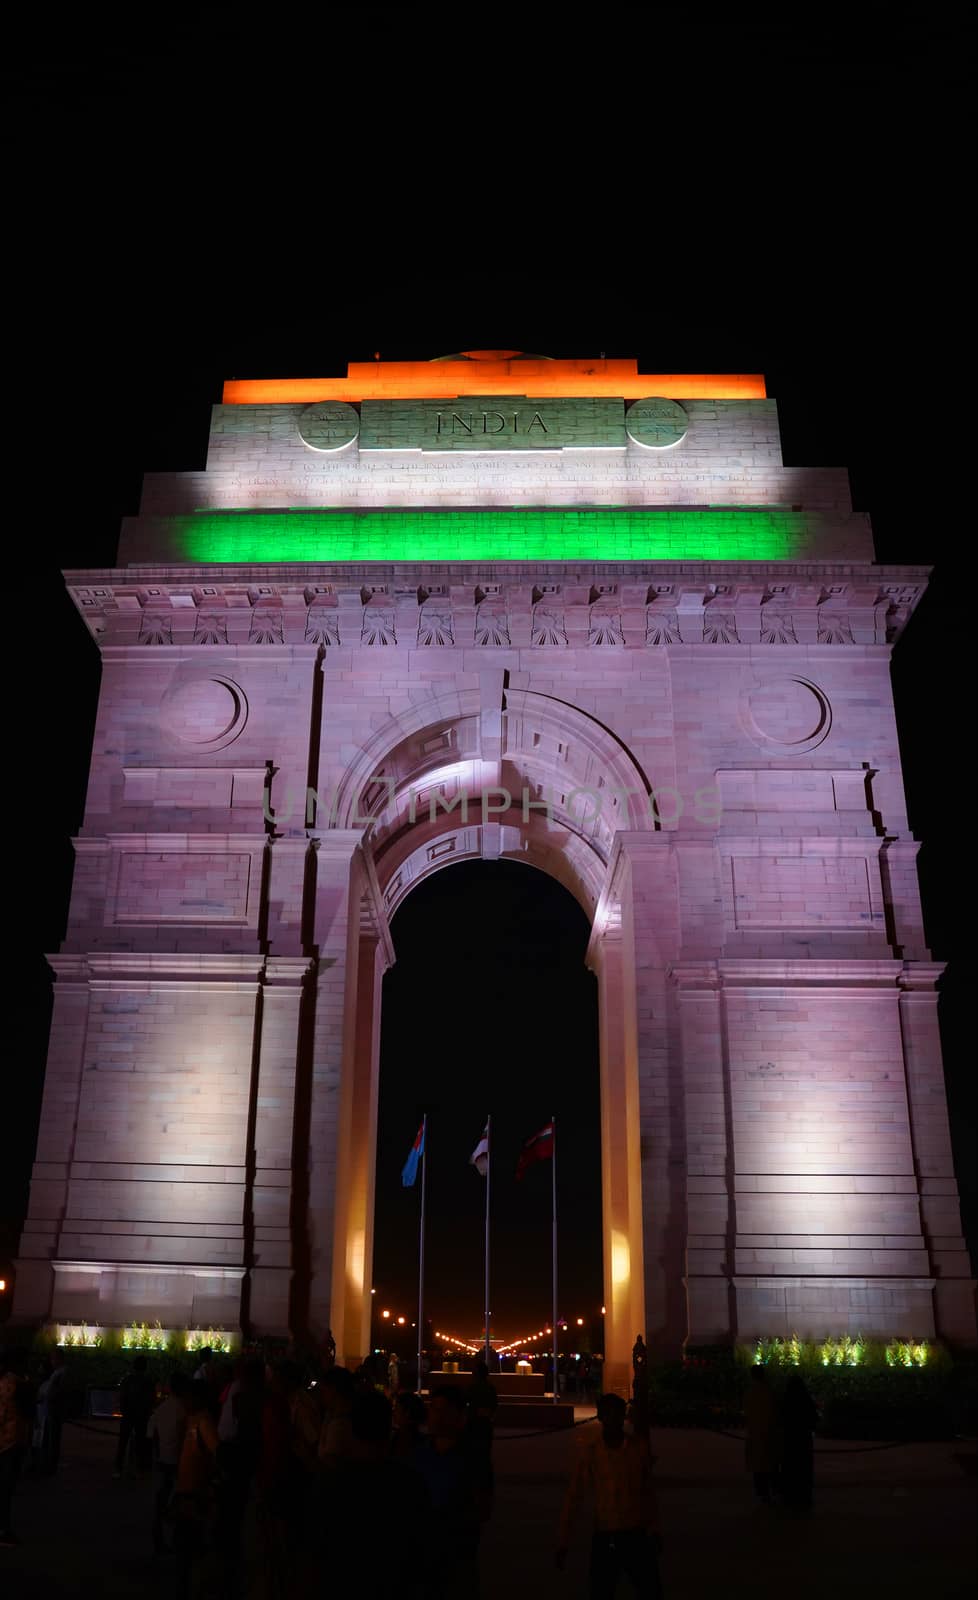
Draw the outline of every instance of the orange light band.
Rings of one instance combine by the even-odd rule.
[[[449,399],[464,395],[520,395],[561,398],[610,396],[634,400],[656,395],[664,398],[744,400],[767,398],[763,375],[639,374],[637,360],[548,360],[530,359],[487,361],[482,359],[471,361],[356,362],[349,365],[347,378],[229,380],[224,383],[223,403],[259,405],[306,404],[327,400],[354,402],[371,399]]]

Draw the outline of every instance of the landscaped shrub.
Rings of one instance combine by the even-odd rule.
[[[944,1347],[916,1339],[894,1340],[886,1344],[850,1335],[807,1342],[795,1336],[757,1341],[747,1346],[688,1349],[682,1361],[654,1364],[649,1371],[649,1391],[653,1422],[660,1425],[699,1426],[742,1426],[743,1397],[750,1365],[765,1364],[772,1387],[779,1391],[793,1371],[802,1376],[820,1412],[819,1434],[824,1437],[880,1439],[942,1439],[973,1428],[978,1406],[978,1363],[965,1357],[953,1361]]]

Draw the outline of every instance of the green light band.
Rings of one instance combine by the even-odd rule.
[[[203,512],[157,519],[174,558],[193,564],[375,562],[418,562],[788,560],[814,554],[819,518],[779,508],[712,508],[685,510],[613,507],[573,509],[556,507],[532,509],[418,510],[249,512]]]

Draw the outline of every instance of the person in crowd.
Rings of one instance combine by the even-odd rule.
[[[236,1423],[234,1401],[241,1388],[241,1379],[247,1357],[242,1355],[237,1358],[231,1372],[230,1380],[220,1392],[217,1430],[219,1447],[233,1442],[236,1434]]]
[[[114,1471],[114,1478],[121,1478],[126,1459],[127,1449],[131,1449],[131,1461],[138,1471],[146,1470],[147,1462],[146,1429],[156,1400],[156,1387],[149,1372],[146,1357],[138,1354],[132,1362],[132,1367],[120,1385],[120,1401],[121,1417]]]
[[[430,1397],[428,1417],[428,1440],[415,1457],[415,1467],[424,1483],[431,1506],[431,1534],[429,1548],[433,1597],[478,1596],[478,1553],[482,1530],[491,1510],[491,1483],[489,1463],[483,1452],[466,1447],[464,1439],[467,1417],[462,1389],[447,1385],[436,1387]]]
[[[261,1447],[255,1474],[257,1528],[272,1594],[286,1593],[291,1584],[297,1549],[301,1503],[299,1479],[302,1472],[291,1450],[291,1419],[288,1390],[289,1379],[283,1363],[266,1371],[261,1414]]]
[[[491,1491],[493,1487],[493,1476],[491,1459],[494,1431],[494,1420],[498,1402],[498,1396],[496,1388],[489,1378],[489,1367],[483,1359],[476,1363],[472,1382],[465,1392],[467,1415],[466,1442],[484,1456]]]
[[[327,1328],[326,1336],[324,1344],[324,1366],[327,1370],[333,1367],[336,1362],[336,1346],[335,1339],[330,1328]]]
[[[170,1375],[166,1396],[151,1415],[147,1427],[147,1438],[153,1454],[154,1486],[152,1534],[154,1551],[158,1557],[165,1549],[164,1529],[166,1513],[174,1490],[188,1416],[187,1407],[190,1383],[183,1373],[176,1371]]]
[[[225,1438],[220,1438],[220,1423],[215,1431],[220,1472],[216,1495],[216,1542],[223,1569],[226,1594],[236,1593],[241,1556],[242,1531],[255,1477],[262,1454],[265,1389],[265,1361],[260,1355],[251,1354],[244,1357],[240,1366],[237,1392],[228,1396],[231,1405],[230,1422],[225,1428]]]
[[[213,1358],[213,1351],[211,1347],[205,1346],[198,1351],[198,1362],[193,1374],[193,1381],[210,1383],[213,1375],[211,1370]]]
[[[205,1380],[194,1380],[187,1391],[187,1420],[180,1454],[172,1503],[174,1523],[174,1547],[177,1554],[177,1600],[191,1600],[195,1569],[207,1553],[209,1536],[214,1516],[214,1485],[217,1463],[218,1437],[211,1411],[211,1389]]]
[[[658,1600],[661,1593],[658,1569],[658,1533],[657,1512],[648,1447],[642,1438],[625,1435],[626,1401],[618,1395],[608,1392],[598,1401],[599,1434],[586,1439],[580,1448],[562,1509],[556,1555],[558,1570],[564,1566],[574,1520],[584,1496],[591,1496],[594,1514],[588,1590],[593,1600],[604,1600],[615,1593],[620,1574],[628,1577],[641,1600]]]
[[[33,1395],[27,1376],[28,1366],[26,1351],[15,1349],[0,1355],[0,1547],[14,1547],[18,1542],[12,1528],[13,1501],[22,1462],[30,1442],[34,1410]]]
[[[285,1396],[289,1415],[289,1446],[291,1455],[305,1473],[315,1470],[321,1425],[320,1407],[315,1393],[305,1382],[302,1369],[296,1361],[283,1362],[277,1372],[277,1379]]]
[[[801,1377],[794,1373],[787,1381],[781,1407],[781,1437],[780,1486],[784,1506],[802,1514],[811,1510],[813,1497],[814,1444],[813,1433],[818,1421],[817,1409]]]
[[[329,1483],[328,1519],[335,1532],[336,1553],[341,1556],[349,1593],[365,1600],[436,1600],[442,1592],[431,1587],[431,1505],[422,1476],[406,1462],[391,1455],[392,1408],[389,1399],[374,1387],[356,1394],[350,1411],[351,1452]]]
[[[66,1378],[65,1354],[63,1348],[57,1347],[49,1355],[37,1393],[34,1430],[34,1437],[37,1465],[43,1475],[54,1475],[59,1462],[65,1404],[64,1386]]]
[[[764,1365],[751,1366],[745,1403],[745,1415],[747,1431],[746,1446],[746,1459],[748,1470],[752,1473],[755,1493],[758,1500],[766,1505],[771,1503],[773,1486],[778,1466],[779,1448],[777,1408]]]
[[[393,1407],[393,1431],[392,1453],[395,1458],[407,1461],[413,1460],[425,1437],[426,1408],[420,1395],[403,1390],[396,1397]]]
[[[636,1338],[632,1353],[633,1381],[633,1395],[647,1385],[648,1375],[648,1351],[641,1333]]]
[[[398,1393],[400,1386],[400,1363],[396,1351],[391,1351],[389,1357],[387,1365],[387,1383],[389,1395],[393,1397]]]
[[[347,1368],[334,1366],[324,1376],[320,1386],[320,1400],[325,1413],[317,1450],[318,1459],[324,1470],[333,1470],[350,1457],[352,1444],[351,1412],[357,1389],[353,1376]]]

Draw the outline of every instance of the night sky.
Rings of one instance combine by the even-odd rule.
[[[676,56],[650,31],[645,80],[631,85],[626,59],[548,60],[546,82],[588,86],[558,104],[524,93],[532,67],[461,74],[430,103],[394,37],[322,63],[330,98],[275,116],[260,63],[241,75],[241,40],[218,52],[212,13],[140,50],[123,39],[62,31],[48,44],[26,29],[14,37],[6,135],[13,180],[5,331],[8,780],[8,915],[17,930],[7,978],[11,1020],[0,1109],[0,1271],[15,1247],[33,1152],[50,1007],[45,953],[62,939],[98,689],[98,654],[63,591],[61,568],[113,564],[121,516],[137,511],[142,472],[203,467],[209,414],[226,377],[341,375],[349,359],[434,357],[461,349],[507,347],[556,356],[637,356],[642,371],[762,371],[779,405],[786,465],[848,464],[856,508],[872,513],[879,561],[934,563],[934,579],[894,658],[897,709],[932,952],[949,963],[941,1016],[956,1152],[970,1235],[975,1239],[972,911],[966,761],[971,749],[973,654],[966,585],[973,545],[969,504],[973,401],[961,344],[967,316],[965,52],[953,29],[916,22],[892,7],[887,29],[756,23],[701,31]],[[464,864],[442,872],[408,899],[392,925],[400,960],[386,980],[378,1167],[377,1289],[407,1311],[415,1294],[416,1198],[398,1179],[422,1109],[431,1111],[431,1311],[473,1333],[481,1321],[481,1182],[467,1163],[489,1109],[499,1121],[494,1307],[501,1332],[549,1315],[549,1189],[545,1167],[511,1184],[519,1142],[557,1110],[562,1134],[562,1315],[590,1314],[601,1299],[594,982],[581,962],[587,927],[569,895],[516,864]],[[445,134],[466,120],[528,130],[519,163]],[[14,898],[13,868],[30,853],[30,876]],[[553,137],[557,123],[582,133],[569,143]]]
[[[379,1298],[412,1295],[418,1243],[416,1195],[400,1187],[400,1172],[424,1110],[429,1112],[428,1230],[430,1239],[430,1309],[438,1328],[462,1338],[478,1335],[483,1315],[484,1182],[468,1162],[491,1112],[493,1157],[491,1198],[493,1327],[505,1341],[536,1330],[551,1319],[551,1169],[536,1162],[518,1183],[514,1176],[521,1144],[556,1115],[558,1132],[559,1318],[599,1318],[602,1295],[600,1228],[601,1203],[596,980],[583,965],[590,924],[571,894],[548,876],[514,861],[460,863],[433,876],[404,900],[391,924],[397,960],[384,979],[374,1282]]]

